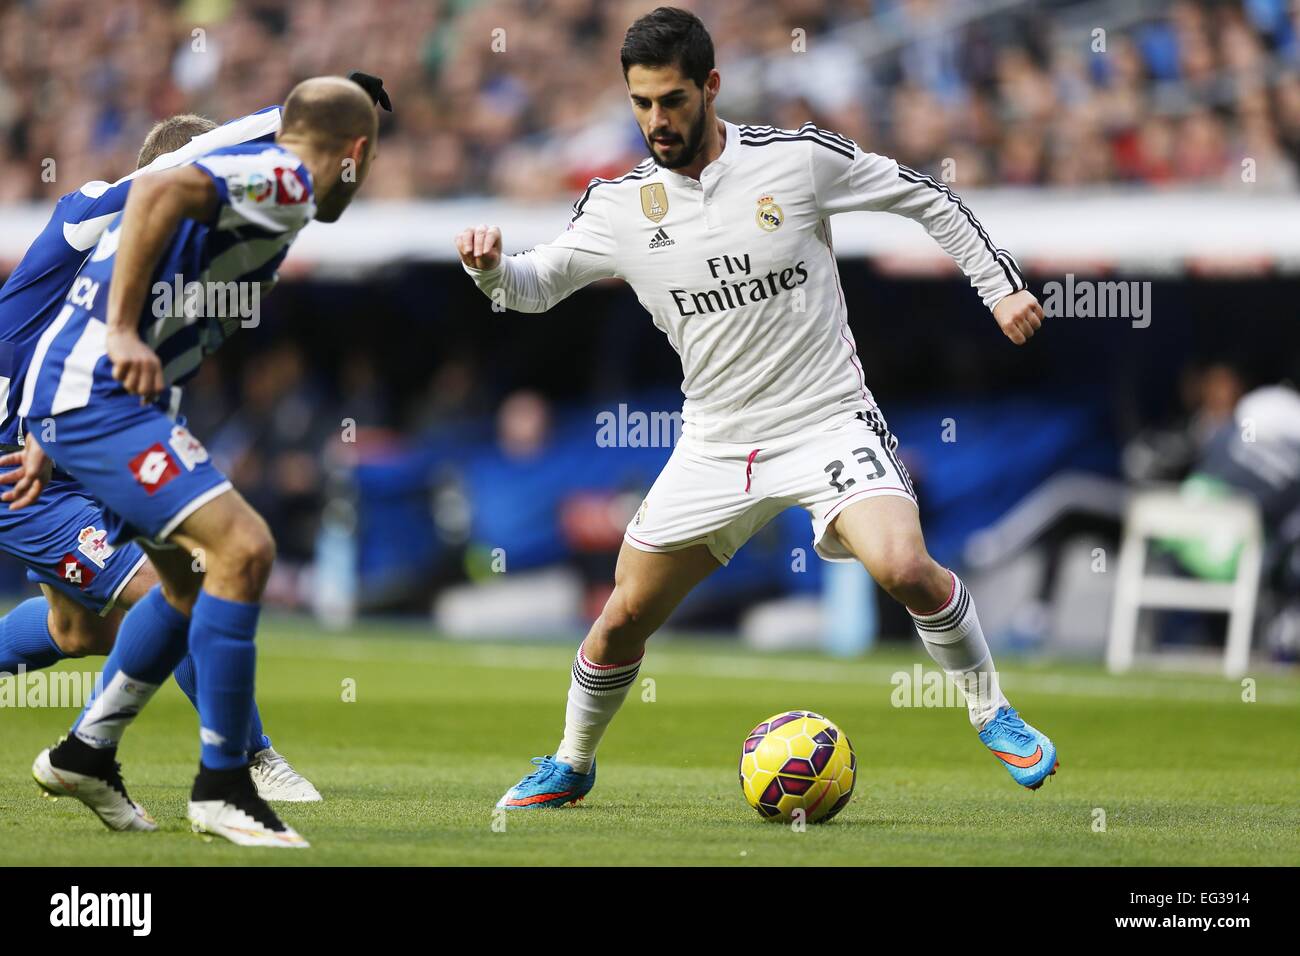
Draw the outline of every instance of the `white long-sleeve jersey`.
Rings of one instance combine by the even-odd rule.
[[[995,247],[977,219],[947,186],[882,156],[866,153],[850,140],[807,124],[796,131],[727,124],[723,154],[704,168],[699,181],[661,167],[649,158],[621,178],[593,180],[575,206],[567,230],[552,242],[506,258],[493,270],[466,269],[481,290],[511,310],[540,313],[589,283],[614,276],[626,280],[680,356],[683,367],[683,433],[699,440],[730,442],[769,440],[875,407],[850,330],[831,239],[830,215],[857,210],[885,211],[916,219],[959,265],[989,307],[1026,285],[1011,255]]]

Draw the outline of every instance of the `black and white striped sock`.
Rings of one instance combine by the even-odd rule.
[[[606,729],[636,680],[643,655],[632,661],[610,664],[599,664],[589,661],[581,646],[574,662],[566,712],[565,733],[555,755],[557,759],[584,773],[588,772],[595,757],[595,751]]]
[[[997,674],[969,592],[957,576],[951,570],[952,588],[948,599],[937,609],[922,614],[909,610],[918,633],[931,657],[959,687],[966,697],[972,724],[979,730],[1003,707],[1009,705],[1000,688]]]

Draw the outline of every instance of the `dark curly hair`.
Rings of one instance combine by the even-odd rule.
[[[701,20],[691,12],[673,7],[660,7],[636,20],[628,29],[621,50],[621,59],[625,80],[630,66],[637,65],[658,67],[677,65],[683,74],[702,88],[715,63],[713,42]]]

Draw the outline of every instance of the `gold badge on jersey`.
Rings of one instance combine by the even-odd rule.
[[[771,232],[779,228],[783,222],[783,212],[780,206],[776,203],[771,195],[764,195],[757,200],[758,204],[756,215],[757,225],[766,231]]]
[[[656,182],[641,187],[640,191],[642,211],[653,223],[658,223],[666,216],[668,209],[668,200],[664,184]]]

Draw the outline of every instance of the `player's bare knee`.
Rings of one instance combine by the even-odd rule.
[[[106,655],[112,650],[116,633],[116,619],[111,623],[87,610],[83,613],[68,613],[52,612],[49,623],[52,638],[63,654],[69,657],[99,656]]]
[[[276,556],[275,540],[264,527],[245,534],[240,540],[236,548],[235,560],[242,570],[246,580],[260,592],[268,579]]]
[[[612,602],[606,606],[597,622],[597,627],[603,637],[616,639],[628,635],[633,629],[635,622],[635,617],[622,602],[616,604]]]
[[[276,553],[275,541],[264,522],[254,516],[256,520],[242,521],[233,524],[208,566],[208,573],[235,584],[247,594],[246,600],[256,600],[260,595],[269,577]]]
[[[607,638],[615,641],[644,640],[654,628],[653,618],[647,601],[633,594],[616,591],[607,603],[599,623]]]
[[[905,603],[913,599],[917,592],[924,592],[931,577],[933,561],[924,549],[905,544],[881,549],[873,558],[869,566],[870,571],[879,585],[894,598]]]

